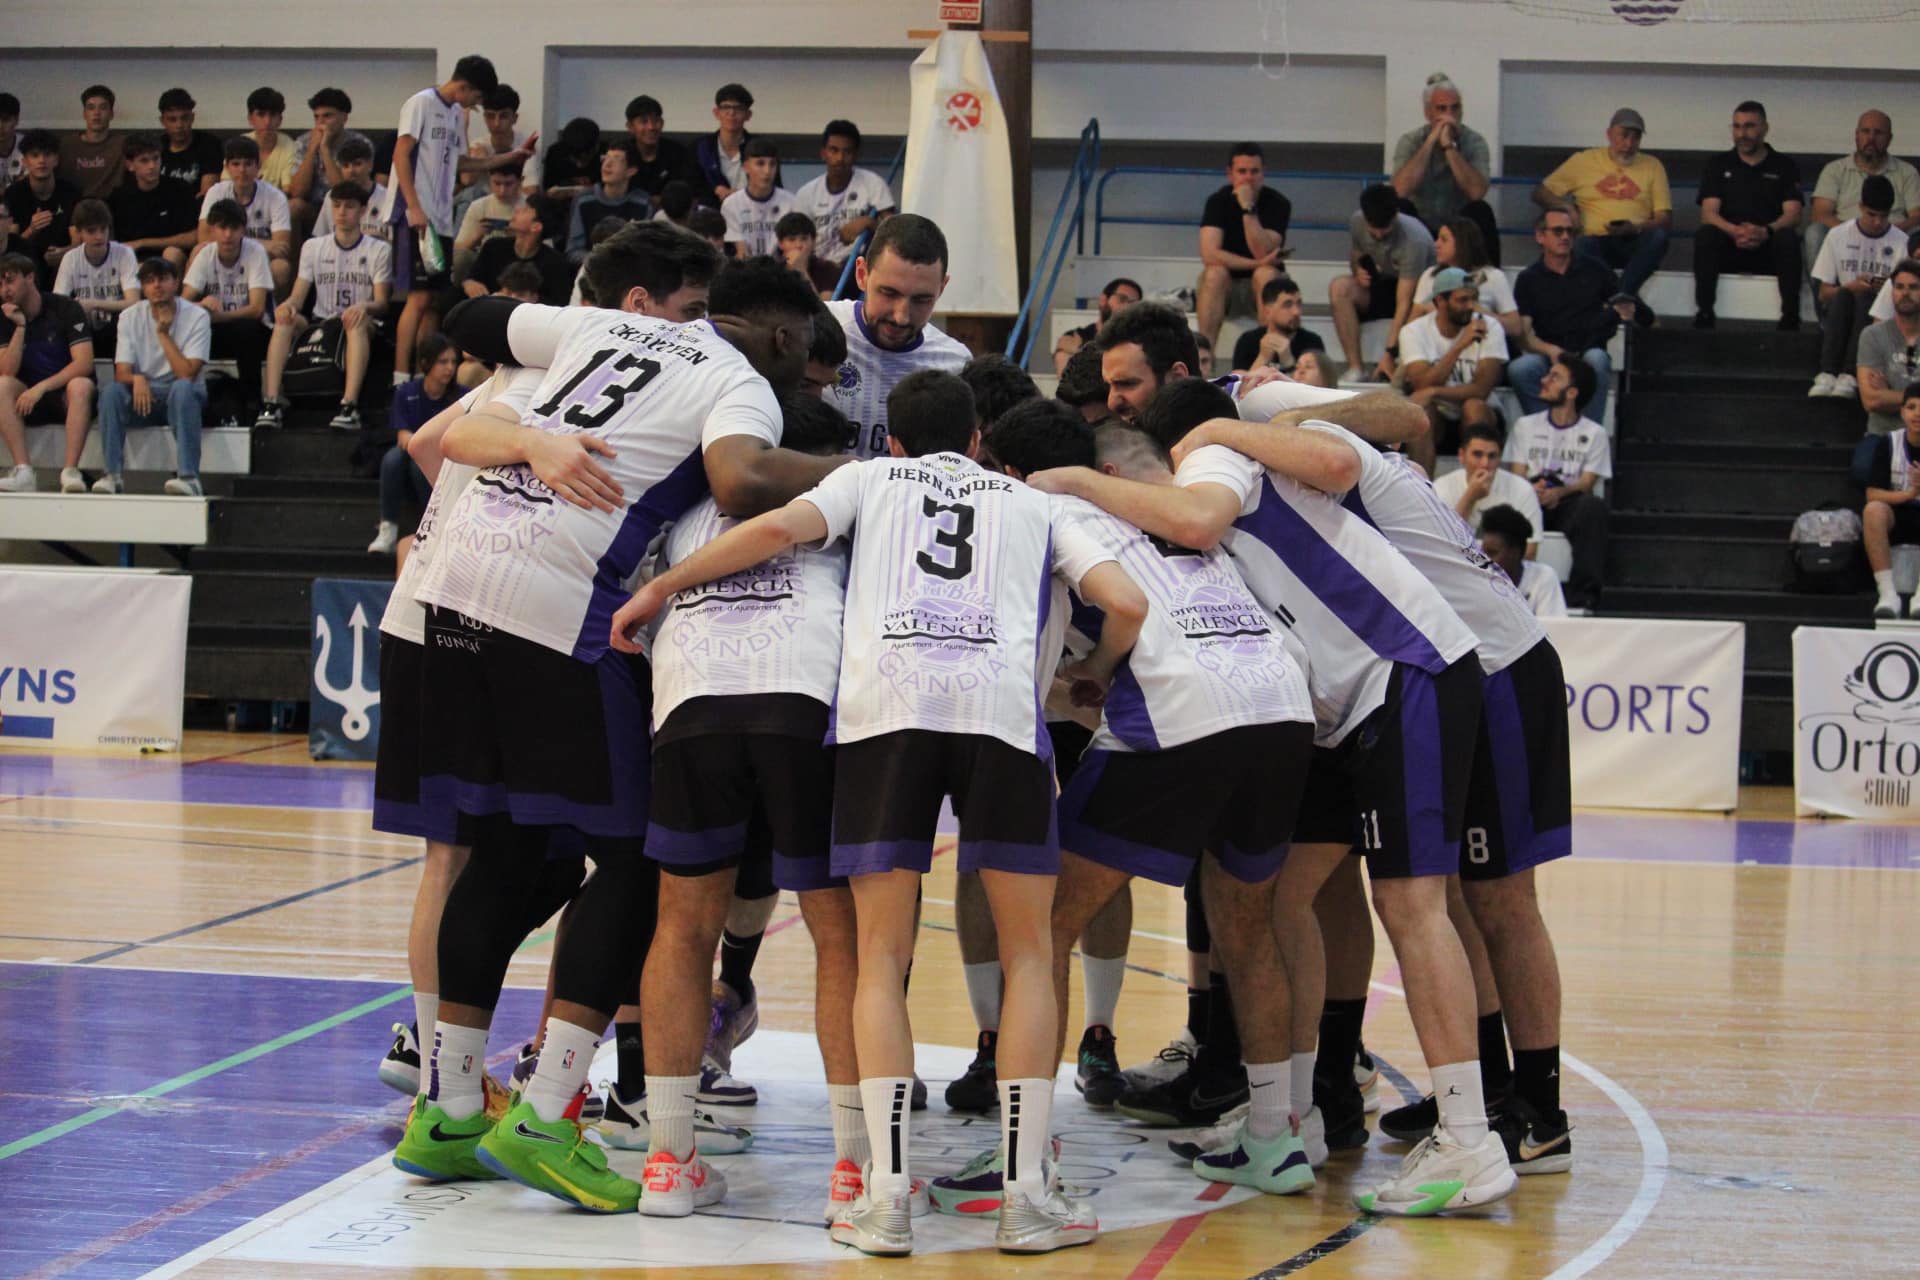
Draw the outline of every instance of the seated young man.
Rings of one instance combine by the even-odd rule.
[[[387,310],[392,288],[391,252],[387,244],[361,232],[361,220],[367,201],[367,189],[343,182],[328,192],[334,213],[333,235],[309,240],[302,248],[299,272],[288,300],[278,308],[263,381],[265,401],[256,427],[282,426],[286,402],[281,396],[281,379],[294,344],[314,322],[344,333],[344,395],[330,426],[353,431],[361,427],[358,401],[371,356],[372,341]],[[311,297],[312,322],[303,313]]]
[[[200,375],[210,351],[211,323],[204,309],[179,301],[179,269],[163,257],[143,262],[138,271],[144,300],[122,314],[115,351],[115,380],[101,394],[100,415],[106,471],[93,485],[94,493],[123,493],[123,461],[126,430],[135,426],[165,425],[173,429],[177,450],[176,476],[164,484],[166,494],[199,497],[203,492],[198,473],[206,392]]]
[[[1513,581],[1536,618],[1565,617],[1568,613],[1558,575],[1549,565],[1525,557],[1535,543],[1536,531],[1528,516],[1515,506],[1497,505],[1483,511],[1478,531],[1481,550]]]
[[[1244,331],[1237,340],[1232,355],[1232,370],[1243,371],[1270,367],[1291,375],[1299,358],[1308,352],[1325,352],[1325,344],[1318,334],[1302,324],[1303,306],[1299,285],[1289,276],[1281,275],[1266,282],[1261,291],[1259,316],[1261,327]]]
[[[817,252],[817,232],[813,221],[806,213],[796,210],[784,214],[775,225],[778,254],[789,267],[807,279],[824,300],[831,300],[844,268],[819,256]]]
[[[141,299],[136,273],[138,264],[133,249],[112,239],[113,223],[107,203],[97,199],[84,199],[75,207],[72,224],[80,239],[76,249],[61,257],[52,292],[78,301],[85,310],[96,339],[108,346],[112,343],[117,315]]]
[[[794,194],[779,186],[780,168],[777,146],[768,138],[751,138],[743,148],[745,185],[726,198],[720,209],[726,224],[725,239],[731,254],[741,258],[773,253],[778,247],[776,228],[781,218],[795,207]]]
[[[212,356],[235,361],[239,378],[250,398],[258,398],[270,345],[273,285],[270,257],[261,242],[246,236],[245,211],[231,199],[216,202],[206,213],[213,247],[197,255],[186,271],[182,297],[204,308],[213,321]]]
[[[395,442],[382,457],[379,476],[380,517],[375,537],[366,549],[369,555],[393,555],[403,535],[410,538],[426,508],[432,487],[429,479],[407,451],[412,436],[443,411],[457,402],[463,390],[455,381],[459,353],[444,335],[432,334],[418,344],[419,376],[394,390],[389,424],[396,434]],[[403,522],[411,512],[414,522],[403,529]]]
[[[1901,601],[1893,586],[1891,545],[1920,543],[1920,506],[1914,502],[1920,495],[1920,378],[1905,387],[1899,408],[1902,430],[1875,437],[1862,519],[1863,540],[1877,591],[1875,618],[1901,617]]]
[[[150,135],[135,135],[128,139],[125,156],[127,176],[109,199],[115,232],[140,260],[163,255],[183,267],[198,238],[196,220],[201,198],[195,188],[181,179],[164,174],[161,144]]]
[[[67,437],[60,486],[64,493],[85,492],[79,462],[94,411],[93,334],[81,305],[71,299],[43,292],[37,283],[39,267],[33,259],[17,252],[0,256],[0,435],[12,460],[11,470],[0,476],[0,492],[33,492],[37,486],[25,438],[25,426],[63,421]]]
[[[1576,354],[1563,350],[1554,360],[1538,391],[1549,409],[1521,418],[1509,433],[1503,457],[1506,467],[1533,486],[1546,529],[1567,534],[1574,559],[1567,587],[1568,604],[1589,609],[1597,603],[1604,583],[1608,519],[1607,500],[1594,491],[1600,481],[1611,477],[1611,438],[1606,428],[1585,414],[1597,395],[1598,381],[1593,369]]]
[[[502,272],[517,262],[533,267],[541,276],[540,301],[549,305],[566,305],[576,273],[566,258],[544,240],[551,205],[544,197],[525,200],[508,215],[507,235],[490,238],[481,243],[469,276],[460,283],[466,297],[480,297],[500,291]]]
[[[1050,574],[1108,613],[1099,645],[1076,671],[1091,698],[1102,696],[1146,615],[1145,598],[1108,554],[1063,520],[1043,496],[972,461],[980,445],[972,394],[954,374],[923,370],[903,378],[889,396],[890,455],[844,467],[783,508],[730,530],[647,584],[612,620],[616,635],[651,620],[677,592],[736,573],[796,547],[854,538],[833,733],[837,751],[831,871],[850,878],[860,929],[853,1024],[872,1159],[859,1197],[835,1216],[832,1237],[870,1254],[903,1255],[913,1250],[908,1152],[913,1040],[903,983],[913,950],[915,907],[944,799],[951,797],[960,822],[958,868],[980,872],[998,930],[1006,988],[998,1054],[1006,1188],[995,1242],[1006,1252],[1041,1252],[1092,1241],[1098,1227],[1090,1210],[1060,1193],[1045,1155],[1053,1087],[1055,1023],[1048,917],[1058,860],[1053,778],[1040,714],[1038,654],[1060,652],[1045,642]]]
[[[369,190],[370,194],[361,224],[363,233],[391,244],[394,229],[390,219],[393,200],[393,189],[377,182],[373,177],[374,151],[372,144],[363,137],[351,137],[342,141],[336,156],[336,163],[343,176],[340,180]],[[308,234],[314,238],[331,234],[334,224],[330,194],[332,183],[322,190],[317,214]]]
[[[291,219],[289,202],[279,188],[261,179],[260,147],[251,136],[232,137],[224,144],[225,178],[210,189],[202,200],[199,231],[200,253],[213,236],[207,216],[214,204],[222,200],[233,200],[245,213],[248,236],[261,241],[269,254],[276,293],[284,294],[294,274],[291,244]]]

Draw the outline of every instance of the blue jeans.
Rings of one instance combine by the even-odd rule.
[[[167,376],[150,379],[152,410],[144,416],[134,412],[132,386],[114,380],[103,387],[99,402],[99,416],[107,473],[117,476],[123,474],[125,437],[129,426],[172,426],[177,444],[177,474],[186,479],[199,475],[202,419],[206,398],[205,386],[196,380],[183,381]]]
[[[1511,361],[1507,369],[1507,377],[1520,399],[1525,413],[1529,415],[1545,411],[1549,406],[1540,397],[1540,386],[1552,363],[1548,357],[1533,352]],[[1580,353],[1581,357],[1595,372],[1597,384],[1595,396],[1583,411],[1584,416],[1596,422],[1603,422],[1611,381],[1611,363],[1606,349],[1595,347]]]
[[[379,496],[380,520],[401,525],[409,505],[416,516],[423,512],[432,489],[420,468],[411,458],[406,449],[397,444],[389,447],[382,459],[379,476]]]
[[[1664,259],[1670,234],[1666,229],[1656,228],[1648,231],[1626,236],[1581,236],[1576,239],[1573,252],[1620,273],[1622,291],[1638,296],[1642,287]]]

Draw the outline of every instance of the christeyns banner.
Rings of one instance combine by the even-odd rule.
[[[927,217],[939,224],[948,242],[950,279],[939,304],[940,312],[1012,315],[1019,307],[1010,135],[979,32],[946,31],[917,58],[910,70],[911,104],[901,211]]]
[[[1915,780],[1920,774],[1920,633],[1901,629],[1885,630],[1800,627],[1793,634],[1793,701],[1795,725],[1795,800],[1799,815],[1906,820],[1920,816]]]
[[[392,590],[392,582],[382,580],[316,579],[312,591],[312,686],[309,739],[310,756],[315,759],[375,760],[379,735],[379,624]]]

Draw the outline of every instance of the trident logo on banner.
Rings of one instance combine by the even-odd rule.
[[[380,701],[379,691],[368,689],[365,682],[365,656],[364,635],[369,623],[363,604],[356,604],[348,624],[354,634],[350,681],[345,689],[333,687],[328,678],[332,638],[328,619],[323,615],[317,615],[315,621],[320,648],[316,659],[313,678],[315,689],[327,699],[343,708],[341,730],[348,739],[356,742],[364,740],[372,729],[371,719],[366,712]]]

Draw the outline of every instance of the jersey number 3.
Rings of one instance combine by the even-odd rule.
[[[569,405],[560,420],[577,428],[590,431],[602,427],[617,413],[628,397],[638,393],[662,371],[658,362],[629,353],[620,356],[613,366],[614,373],[633,373],[625,382],[610,382],[600,388],[591,401]],[[586,379],[617,354],[616,349],[602,349],[594,354],[585,366],[562,386],[551,399],[534,410],[537,415],[548,419],[559,413]],[[604,401],[595,407],[592,401]]]
[[[923,505],[923,515],[936,522],[935,544],[949,553],[950,559],[945,562],[925,550],[917,554],[916,563],[922,571],[947,580],[957,580],[967,577],[973,569],[974,551],[970,539],[974,529],[976,512],[973,507],[964,503],[942,504],[927,496]],[[950,529],[939,521],[943,514],[952,514],[953,522]]]

